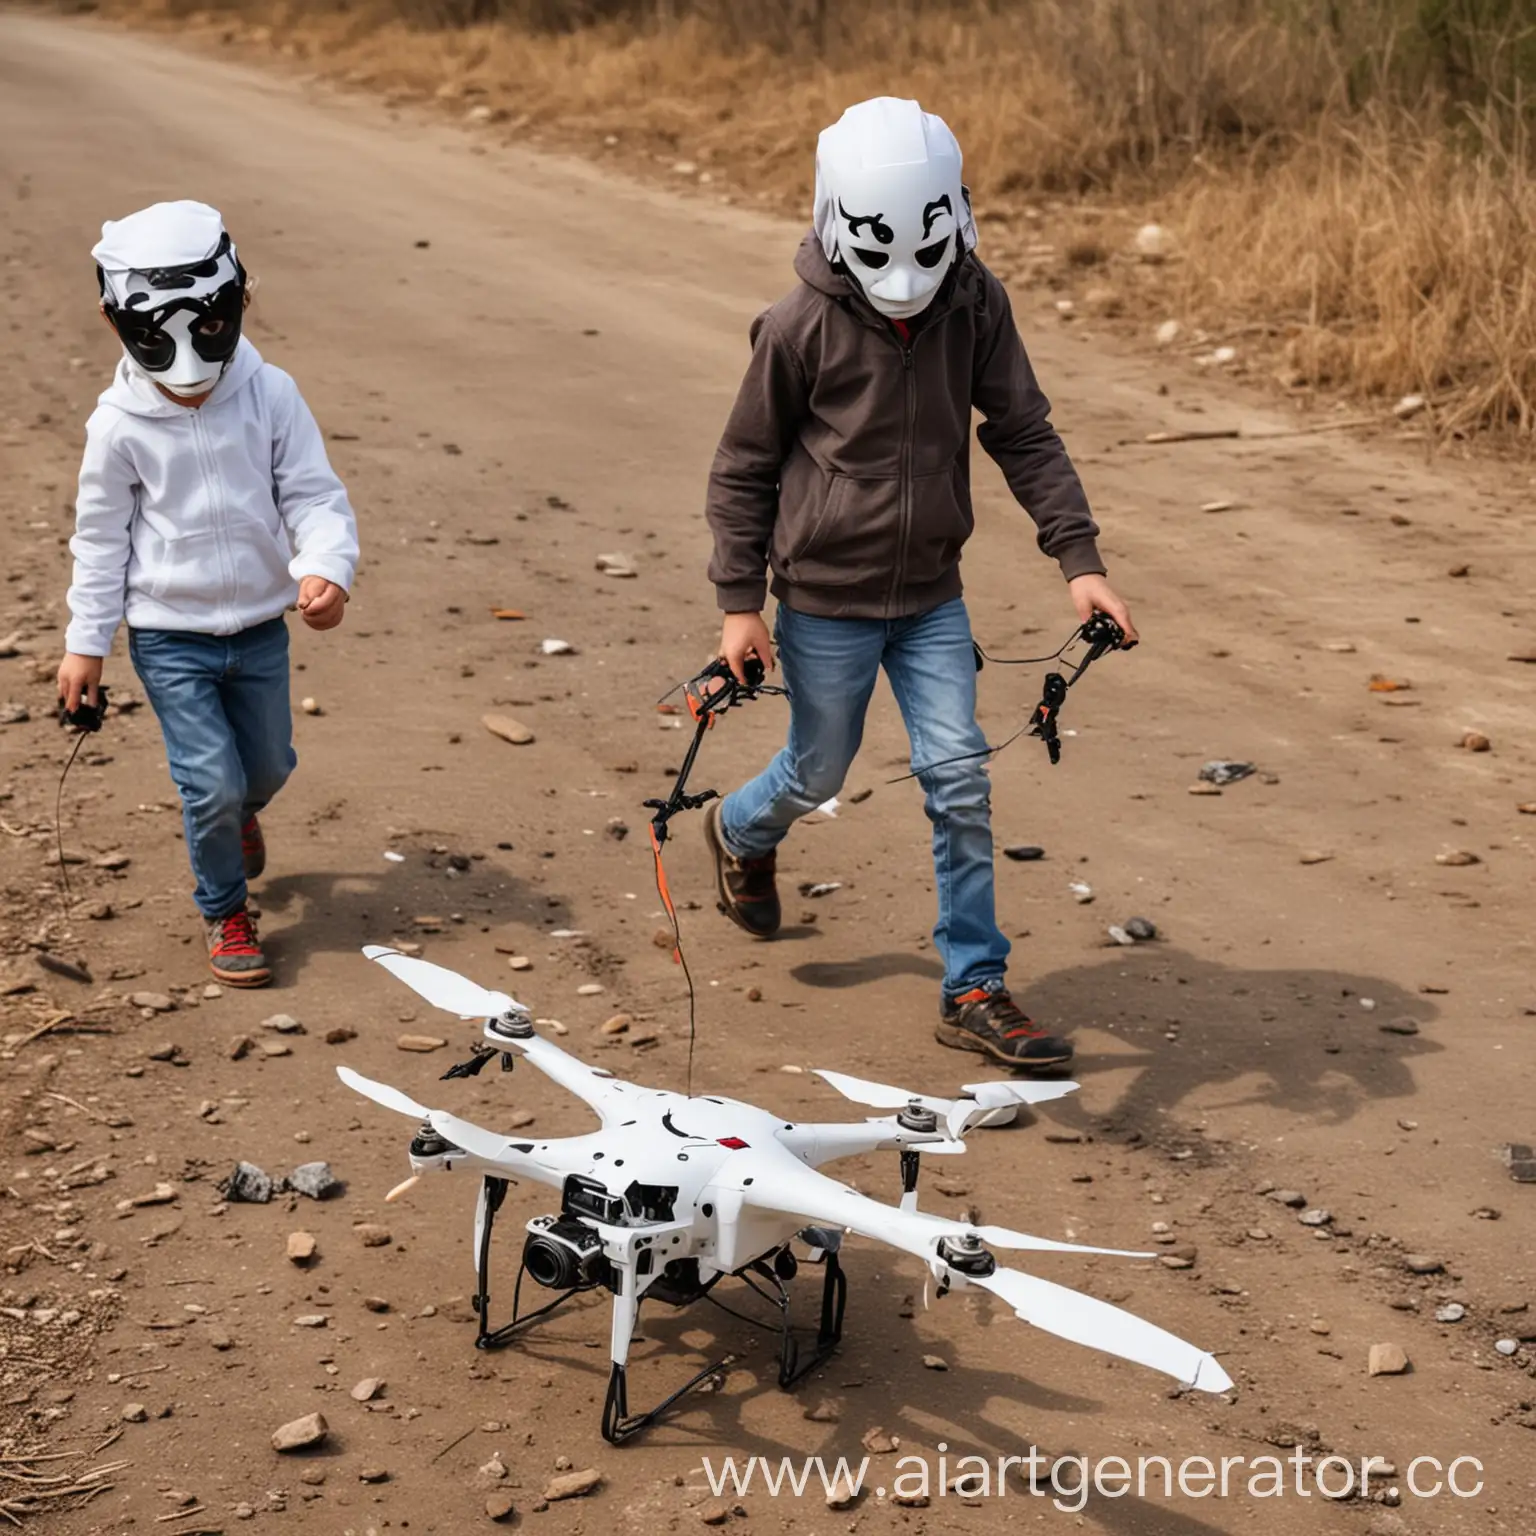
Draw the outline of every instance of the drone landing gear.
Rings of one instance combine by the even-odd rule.
[[[774,1305],[778,1313],[778,1385],[788,1390],[831,1357],[841,1340],[848,1285],[835,1246],[836,1233],[806,1233],[816,1238],[824,1275],[819,1320],[814,1346],[804,1351],[791,1323],[789,1285],[800,1265],[787,1246],[735,1273],[755,1294]],[[643,1298],[636,1294],[634,1273],[623,1271],[613,1276],[612,1366],[601,1419],[602,1437],[611,1444],[620,1445],[655,1423],[680,1401],[733,1364],[736,1357],[729,1354],[701,1369],[657,1404],[643,1412],[631,1413],[628,1402],[627,1355]],[[477,1232],[478,1291],[473,1300],[480,1321],[475,1346],[482,1351],[502,1347],[535,1322],[549,1315],[578,1294],[600,1288],[596,1282],[568,1288],[540,1307],[525,1313],[520,1310],[521,1289],[527,1266],[521,1262],[515,1283],[511,1321],[495,1329],[489,1327],[489,1270],[492,1230],[509,1181],[487,1175],[483,1181]],[[748,1323],[760,1322],[718,1301],[711,1294],[720,1274],[700,1283],[694,1268],[692,1279],[682,1274],[675,1284],[660,1276],[651,1288],[656,1297],[678,1307],[703,1298]]]

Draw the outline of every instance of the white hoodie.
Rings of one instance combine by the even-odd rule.
[[[275,617],[297,601],[299,579],[313,574],[350,590],[359,553],[355,519],[344,487],[330,466],[318,426],[291,378],[243,339],[223,376],[199,409],[170,401],[125,357],[89,420],[76,505],[75,562],[65,649],[77,655],[107,656],[120,621],[137,628],[230,635]]]

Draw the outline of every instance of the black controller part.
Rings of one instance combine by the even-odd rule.
[[[61,724],[86,733],[98,732],[102,727],[108,705],[108,688],[104,683],[97,688],[98,700],[95,705],[88,703],[83,695],[77,708],[72,711],[67,709],[65,701],[61,700],[59,707],[59,719]]]

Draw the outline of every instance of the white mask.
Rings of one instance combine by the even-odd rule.
[[[853,106],[818,137],[814,224],[828,259],[843,267],[879,313],[893,319],[911,319],[931,303],[953,262],[976,244],[976,232],[962,175],[962,155],[954,135],[939,117],[925,112],[913,101],[882,96]]]
[[[103,308],[117,333],[132,366],[174,394],[190,398],[209,392],[219,381],[240,340],[246,277],[218,212],[203,204],[183,201],[157,204],[103,227],[102,239],[91,252],[97,263]]]

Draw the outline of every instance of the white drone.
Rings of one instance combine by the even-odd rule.
[[[962,1154],[967,1129],[1072,1092],[1076,1083],[991,1082],[966,1085],[958,1100],[935,1098],[827,1070],[817,1074],[849,1100],[895,1113],[857,1123],[795,1123],[743,1102],[711,1095],[693,1097],[623,1082],[604,1068],[589,1066],[536,1032],[523,1005],[442,967],[378,946],[363,950],[433,1006],[465,1019],[483,1019],[486,1047],[444,1076],[472,1076],[499,1055],[503,1071],[524,1059],[588,1104],[602,1122],[596,1133],[544,1141],[496,1134],[339,1066],[341,1080],[367,1097],[420,1123],[408,1149],[413,1175],[391,1198],[428,1171],[468,1170],[481,1176],[474,1231],[480,1349],[494,1347],[579,1292],[602,1289],[612,1292],[611,1371],[601,1431],[612,1444],[628,1439],[729,1362],[709,1365],[649,1412],[630,1413],[625,1365],[643,1298],[679,1307],[707,1297],[722,1277],[738,1277],[778,1310],[780,1386],[788,1387],[829,1357],[840,1339],[847,1286],[837,1253],[846,1230],[887,1243],[923,1260],[941,1295],[973,1285],[996,1295],[1024,1321],[1052,1334],[1164,1372],[1188,1386],[1216,1394],[1231,1388],[1231,1379],[1212,1355],[1117,1307],[1020,1271],[998,1267],[990,1248],[1151,1258],[1152,1254],[1079,1246],[990,1225],[974,1225],[917,1210],[919,1153]],[[488,1327],[490,1242],[494,1220],[509,1184],[523,1177],[561,1190],[560,1212],[528,1221],[510,1324]],[[870,1198],[819,1171],[826,1162],[882,1150],[900,1151],[903,1193],[897,1207]],[[814,1349],[803,1356],[790,1325],[788,1282],[798,1270],[794,1240],[810,1248],[806,1261],[824,1267],[821,1313]],[[531,1313],[518,1313],[523,1275],[561,1295]]]

